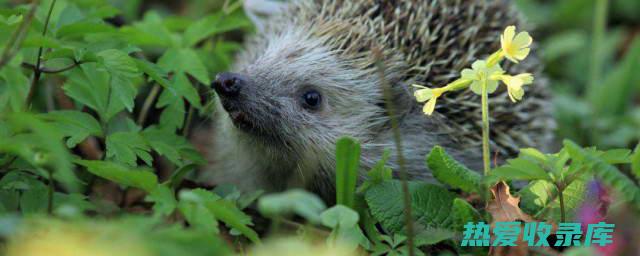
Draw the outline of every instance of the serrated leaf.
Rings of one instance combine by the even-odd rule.
[[[138,68],[143,72],[149,76],[149,78],[155,81],[159,84],[165,89],[172,90],[170,82],[167,78],[167,73],[161,68],[157,65],[148,61],[139,59],[134,59]],[[174,91],[173,94],[177,95]]]
[[[187,73],[191,75],[203,84],[208,85],[211,83],[208,72],[206,68],[194,50],[187,48],[171,48],[165,52],[158,61],[158,65],[165,70],[177,73]]]
[[[162,127],[152,126],[145,129],[141,134],[151,147],[154,150],[159,154],[166,157],[170,161],[179,166],[183,165],[185,160],[192,160],[189,155],[193,151],[197,152],[195,148],[184,137],[176,134],[173,129],[169,129]],[[196,160],[195,163],[200,164],[202,163]]]
[[[198,228],[214,234],[219,233],[218,222],[212,212],[205,206],[205,202],[218,200],[220,197],[212,197],[208,191],[202,190],[194,190],[190,191],[184,191],[180,193],[180,203],[177,205],[180,211],[190,225],[196,228]]]
[[[219,220],[243,234],[246,237],[253,242],[260,243],[260,240],[256,232],[248,226],[252,225],[251,218],[237,208],[235,204],[219,197],[213,193],[202,189],[196,189],[192,190],[211,213]],[[183,198],[182,191],[180,198]]]
[[[133,44],[143,46],[150,46],[169,47],[177,44],[179,38],[171,33],[165,26],[160,16],[157,12],[151,11],[146,13],[145,14],[143,20],[139,22],[134,23],[133,26],[129,26],[121,28],[120,33],[125,37],[127,41]]]
[[[136,62],[126,53],[123,51],[112,49],[102,51],[97,54],[102,60],[102,62],[109,73],[111,77],[110,83],[112,95],[112,100],[116,100],[126,107],[127,110],[131,111],[133,110],[134,100],[137,93],[137,89],[133,84],[133,80],[139,76],[139,71]]]
[[[176,200],[172,190],[168,186],[164,185],[159,185],[149,193],[147,197],[148,200],[154,203],[153,208],[154,213],[163,216],[168,216],[173,213],[177,206],[178,208],[178,203]]]
[[[557,222],[561,222],[560,204],[557,189],[551,182],[543,180],[538,180],[532,182],[517,192],[521,199],[521,205],[522,210],[529,214],[533,215],[537,219],[551,219]],[[564,189],[563,193],[566,217],[568,219],[573,219],[579,206],[584,202],[586,191],[586,176],[574,180]]]
[[[507,164],[494,169],[490,171],[490,176],[494,177],[498,180],[503,180],[507,181],[514,180],[552,180],[548,173],[541,167],[535,163],[524,158],[516,158],[516,159],[507,160]]]
[[[146,164],[150,166],[152,161],[152,157],[149,153],[151,149],[146,141],[140,133],[134,132],[117,132],[107,136],[106,143],[106,154],[107,158],[111,158],[119,162],[132,166],[136,166],[136,160],[138,157],[143,160]]]
[[[25,101],[30,87],[29,80],[22,72],[19,67],[15,67],[8,65],[0,69],[0,92],[0,111],[4,110],[19,111],[24,109]]]
[[[459,198],[455,198],[453,202],[452,213],[454,217],[455,222],[454,228],[457,230],[463,230],[463,226],[469,222],[476,223],[483,220],[483,219],[479,212],[471,205],[465,200]]]
[[[292,189],[285,192],[267,195],[260,198],[258,202],[258,208],[262,214],[269,217],[273,217],[291,214],[296,214],[301,216],[313,223],[320,223],[320,214],[326,207],[323,201],[316,195],[306,191],[298,189]]]
[[[416,222],[426,227],[451,227],[453,223],[453,219],[450,213],[455,196],[445,189],[437,185],[414,182],[410,182],[409,186],[411,198],[411,204],[413,216]],[[372,216],[389,232],[400,232],[405,228],[403,196],[401,186],[401,182],[397,180],[391,180],[371,187],[365,194],[365,199],[371,211]]]
[[[115,182],[121,185],[139,188],[149,193],[153,191],[157,186],[157,176],[148,169],[135,169],[115,162],[92,160],[76,160],[75,163],[86,167],[89,172],[95,175]]]
[[[336,186],[337,204],[341,204],[351,208],[354,208],[355,191],[359,168],[360,154],[360,146],[359,142],[352,138],[346,137],[342,137],[336,143]]]
[[[125,109],[124,103],[129,100],[116,97],[110,88],[110,74],[105,70],[98,69],[97,63],[86,63],[70,72],[68,79],[63,88],[66,94],[75,100],[97,111],[103,122],[107,122],[119,112]]]
[[[565,140],[563,143],[565,147],[571,149],[568,151],[572,154],[572,158],[583,159],[589,167],[589,171],[591,172],[606,185],[619,192],[622,200],[629,202],[637,209],[640,209],[640,189],[633,181],[614,166],[599,158],[597,152],[583,149],[579,146],[571,141]]]
[[[43,114],[40,115],[44,120],[53,121],[52,124],[57,127],[64,136],[69,137],[66,144],[70,149],[90,136],[102,136],[102,129],[98,121],[90,115],[84,112],[67,110],[63,110],[59,111],[54,111]]]
[[[427,157],[427,164],[432,171],[434,177],[439,181],[454,188],[458,188],[466,192],[480,192],[481,177],[479,173],[469,169],[448,155],[443,148],[435,145]]]

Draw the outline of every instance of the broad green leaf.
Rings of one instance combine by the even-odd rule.
[[[335,206],[324,211],[321,215],[322,224],[332,229],[331,233],[327,239],[327,241],[330,246],[334,246],[337,244],[344,246],[348,246],[347,249],[356,249],[359,244],[365,249],[369,249],[371,245],[367,238],[364,235],[361,229],[357,226],[359,218],[358,213],[353,210],[352,209],[342,205],[335,205]]]
[[[336,186],[337,204],[341,204],[351,208],[354,208],[355,191],[359,168],[360,154],[360,143],[353,138],[343,137],[336,142]]]
[[[250,26],[251,24],[248,19],[237,15],[233,16],[228,16],[221,12],[211,15],[210,15],[191,24],[186,30],[184,34],[184,43],[186,47],[190,47],[202,40],[206,38],[214,35],[232,30]]]
[[[520,205],[522,210],[537,219],[552,219],[557,222],[561,222],[560,203],[557,189],[551,182],[543,180],[538,180],[530,183],[518,192],[521,199]],[[586,193],[587,174],[573,181],[564,189],[563,194],[565,206],[565,210],[568,220],[573,219],[578,208],[584,202]]]
[[[102,136],[102,129],[98,121],[90,115],[84,112],[68,110],[63,110],[59,111],[54,111],[39,115],[45,120],[52,121],[53,125],[57,127],[64,136],[69,137],[66,144],[70,149],[90,136]]]
[[[133,44],[143,46],[149,46],[170,47],[178,44],[179,38],[173,34],[165,27],[159,14],[155,12],[151,11],[145,14],[142,21],[134,23],[133,26],[128,26],[121,28],[120,33],[125,37],[127,41]]]
[[[431,245],[439,243],[446,240],[454,238],[456,236],[456,232],[448,229],[440,228],[428,228],[419,231],[415,236],[414,243],[416,247],[419,247],[427,245]]]
[[[627,149],[611,149],[613,150],[608,150],[603,152],[599,154],[599,158],[610,164],[617,164],[630,163],[631,159],[631,150]]]
[[[417,223],[426,227],[447,228],[452,226],[453,222],[453,218],[450,214],[455,196],[445,189],[437,185],[414,182],[410,182],[409,186],[411,198],[411,204],[413,217]],[[401,182],[397,180],[390,180],[372,187],[365,193],[365,198],[372,214],[388,232],[399,232],[403,230],[405,226],[404,216],[405,208],[403,202],[403,195],[401,187]]]
[[[78,37],[82,37],[87,34],[96,33],[113,32],[116,30],[111,26],[101,22],[84,22],[79,22],[66,25],[59,28],[56,32],[56,36],[59,38]]]
[[[157,176],[148,169],[135,169],[115,162],[91,160],[76,160],[75,162],[80,165],[85,166],[89,172],[95,175],[115,182],[121,185],[134,187],[142,189],[150,193],[158,186]]]
[[[435,146],[429,154],[426,161],[434,176],[439,181],[452,187],[460,189],[466,192],[479,192],[480,190],[481,177],[479,173],[469,169],[448,155],[443,148],[439,146]]]
[[[640,188],[627,176],[614,166],[608,163],[597,155],[599,154],[583,149],[579,146],[571,141],[565,140],[563,143],[565,147],[572,149],[568,152],[573,153],[572,158],[584,159],[590,168],[588,170],[606,185],[617,191],[623,200],[631,203],[636,209],[640,209]]]
[[[541,167],[535,163],[531,161],[524,158],[517,158],[515,159],[508,160],[506,165],[501,166],[492,170],[489,175],[497,178],[503,180],[550,180],[552,179],[546,171]]]
[[[116,100],[126,107],[128,111],[133,111],[134,100],[137,93],[137,89],[133,83],[133,79],[134,79],[139,77],[139,71],[135,61],[123,51],[112,49],[100,51],[97,55],[102,58],[102,62],[109,73],[111,77],[110,83],[112,100]]]
[[[269,217],[273,217],[291,214],[296,214],[301,216],[313,223],[320,223],[320,214],[326,207],[323,201],[316,195],[306,191],[298,189],[292,189],[281,193],[266,195],[260,198],[258,202],[258,208],[262,214]]]
[[[152,158],[149,153],[151,149],[148,143],[139,132],[117,132],[107,136],[106,143],[106,157],[131,166],[136,166],[136,160],[138,157],[144,161],[147,165],[151,166]]]
[[[164,53],[158,61],[158,65],[165,70],[175,72],[176,74],[184,72],[190,74],[200,82],[208,86],[211,83],[208,72],[198,55],[193,49],[185,48],[171,48]]]
[[[469,222],[474,222],[474,223],[484,220],[480,214],[474,207],[464,200],[459,198],[455,198],[453,202],[452,213],[454,217],[455,222],[454,228],[457,230],[463,230],[463,226]]]
[[[77,68],[71,71],[68,79],[63,88],[66,94],[75,100],[97,111],[101,118],[101,122],[107,122],[117,113],[124,110],[125,106],[121,100],[116,97],[111,97],[112,93],[110,87],[110,76],[107,71],[99,69],[97,64],[93,63],[87,63],[81,65],[79,69]]]
[[[167,90],[166,90],[161,93],[160,99],[156,105],[156,107],[160,108],[165,107],[160,116],[159,125],[164,128],[170,128],[174,130],[182,128],[184,125],[186,112],[185,108],[185,104],[183,100],[178,97],[174,96]],[[164,101],[165,105],[160,105]]]
[[[357,225],[359,218],[358,213],[351,209],[342,205],[336,205],[322,212],[321,217],[322,224],[332,229],[342,227],[352,227]]]

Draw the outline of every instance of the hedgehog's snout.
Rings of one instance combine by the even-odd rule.
[[[247,82],[243,76],[239,74],[228,72],[224,72],[218,74],[212,85],[218,94],[224,97],[232,98],[238,96],[242,88]]]

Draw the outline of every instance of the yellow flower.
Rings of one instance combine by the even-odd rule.
[[[483,84],[486,83],[487,89],[487,93],[493,93],[497,89],[498,85],[498,81],[491,78],[497,76],[495,75],[500,75],[504,72],[500,66],[496,65],[488,67],[486,62],[481,60],[477,60],[472,65],[472,69],[464,69],[461,73],[462,79],[471,80],[470,89],[475,93],[479,95],[481,94]]]
[[[414,96],[418,102],[427,102],[423,108],[423,112],[428,115],[431,115],[434,111],[437,100],[437,98],[441,96],[446,90],[442,88],[438,88],[434,89],[429,88],[418,85],[413,85],[414,87],[423,88],[414,92]]]
[[[517,102],[515,101],[521,100],[524,94],[523,85],[531,84],[534,80],[533,76],[529,73],[525,73],[514,76],[502,75],[500,79],[506,85],[508,90],[508,94],[512,102]]]
[[[532,37],[526,32],[521,32],[516,35],[515,33],[516,27],[514,26],[508,26],[504,31],[504,32],[501,36],[501,46],[504,56],[508,59],[517,64],[519,60],[524,60],[528,55],[530,51],[529,47],[532,42]]]

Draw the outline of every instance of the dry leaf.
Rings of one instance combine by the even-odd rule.
[[[491,191],[493,195],[493,200],[488,204],[486,210],[492,215],[491,229],[495,228],[495,223],[499,222],[525,221],[526,222],[533,221],[532,217],[524,213],[519,207],[520,198],[511,195],[509,186],[502,181],[491,188]],[[516,242],[517,246],[513,247],[490,247],[490,255],[506,255],[523,256],[528,255],[528,251],[527,242],[523,241],[523,234],[521,232],[517,241]]]

